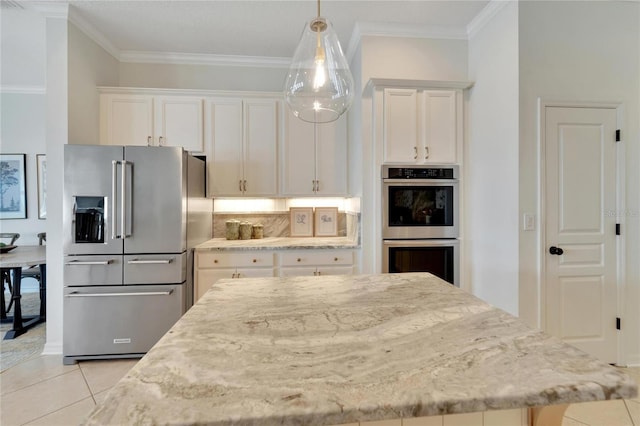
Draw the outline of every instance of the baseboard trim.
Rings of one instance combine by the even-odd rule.
[[[47,342],[44,347],[43,350],[42,355],[61,355],[62,353],[62,343],[58,342]]]

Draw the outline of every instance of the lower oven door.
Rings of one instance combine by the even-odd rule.
[[[383,240],[383,258],[382,273],[429,272],[454,285],[459,287],[459,241],[455,239],[442,239],[438,240]]]

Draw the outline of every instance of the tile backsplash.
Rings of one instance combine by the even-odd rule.
[[[268,213],[264,212],[256,213],[213,213],[213,238],[225,238],[226,234],[226,228],[225,221],[232,219],[236,219],[242,221],[246,221],[254,224],[261,223],[264,227],[264,237],[290,237],[290,216],[288,211],[286,212],[276,212]],[[359,213],[345,212],[338,212],[338,236],[348,236],[356,238],[359,226]]]

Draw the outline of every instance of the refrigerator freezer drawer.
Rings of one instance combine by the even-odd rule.
[[[173,325],[182,316],[184,303],[184,285],[152,285],[146,286],[94,287],[64,288],[64,335],[63,350],[65,358],[97,356],[103,356],[127,354],[142,354],[147,352]]]
[[[109,285],[121,285],[122,281],[123,267],[121,255],[96,255],[90,256],[65,256],[63,269],[65,286],[86,286]]]
[[[176,283],[180,283],[186,280],[187,261],[187,257],[186,253],[178,254],[124,255],[124,285],[137,284]]]

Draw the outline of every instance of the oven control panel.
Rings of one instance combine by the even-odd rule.
[[[409,167],[393,166],[383,166],[383,179],[457,179],[458,175],[458,171],[457,166],[439,167],[419,167],[413,166]]]

